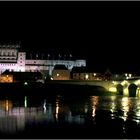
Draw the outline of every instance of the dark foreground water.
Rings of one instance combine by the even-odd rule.
[[[112,96],[66,96],[56,95],[52,96],[47,96],[35,98],[33,96],[25,96],[18,98],[11,98],[7,97],[0,99],[0,134],[1,138],[67,138],[113,138],[140,138],[140,98],[134,97]]]

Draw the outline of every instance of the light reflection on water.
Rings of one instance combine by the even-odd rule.
[[[85,124],[90,122],[90,124],[94,125],[98,125],[100,121],[105,120],[103,119],[113,120],[122,119],[123,125],[122,124],[122,128],[126,134],[127,129],[125,123],[126,122],[131,120],[132,121],[137,123],[138,127],[140,123],[140,98],[134,97],[112,96],[89,96],[81,98],[76,98],[72,97],[70,98],[61,96],[57,96],[54,98],[50,99],[47,97],[37,101],[33,105],[32,101],[35,100],[30,98],[30,100],[27,96],[20,100],[12,100],[8,99],[4,100],[0,100],[0,132],[3,133],[17,133],[25,130],[27,125],[32,125],[32,126],[40,124],[42,124],[46,125],[51,123],[56,124],[72,124],[85,125]],[[140,131],[139,127],[138,130],[136,131]]]
[[[99,98],[98,96],[92,96],[91,99],[92,113],[92,117],[95,117],[96,113],[96,109],[98,104]]]

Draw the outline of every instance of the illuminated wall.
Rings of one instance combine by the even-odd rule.
[[[103,76],[102,78],[101,74],[97,73],[82,73],[78,72],[80,73],[74,73],[72,74],[72,78],[76,80],[103,80]]]
[[[68,70],[70,70],[74,67],[79,67],[86,66],[86,61],[84,60],[77,60],[73,61],[69,60],[26,60],[25,64],[26,63],[25,67],[26,71],[47,71],[47,70],[49,71],[49,75],[52,75],[52,71],[53,71],[55,65],[65,65]]]
[[[70,78],[70,71],[68,70],[53,70],[52,75],[53,80],[69,80]]]
[[[11,75],[1,75],[0,78],[0,82],[3,83],[12,83],[13,81],[13,76]]]
[[[9,45],[0,45],[0,74],[4,72],[5,70],[14,71],[23,71],[21,72],[28,71],[33,71],[31,72],[39,71],[44,72],[46,75],[47,71],[49,75],[52,75],[52,71],[53,71],[55,65],[60,64],[65,65],[70,71],[75,65],[75,67],[79,67],[86,66],[86,60],[73,60],[75,61],[69,60],[37,60],[39,59],[33,60],[27,60],[26,57],[26,52],[19,52],[18,47],[19,49],[19,46]]]

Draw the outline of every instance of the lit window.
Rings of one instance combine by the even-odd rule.
[[[129,74],[129,77],[132,77],[132,74]]]
[[[95,76],[96,76],[96,73],[92,74]]]

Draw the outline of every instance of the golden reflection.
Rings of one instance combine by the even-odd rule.
[[[134,82],[137,86],[140,85],[140,79]]]
[[[96,113],[95,114],[96,108],[97,107],[93,108],[92,113],[92,117],[95,117]]]
[[[139,120],[140,114],[140,109],[138,108],[137,112],[136,110],[136,115],[138,119],[134,120],[138,123],[140,123],[140,118]]]
[[[117,92],[117,88],[115,87],[110,87],[109,90],[111,92]]]
[[[12,106],[12,101],[8,100],[1,100],[0,103],[0,108],[5,109],[3,110],[10,111],[8,110],[12,109],[13,105]]]
[[[128,81],[125,80],[121,82],[121,85],[125,87],[128,86],[129,82],[128,84]]]
[[[96,113],[97,105],[99,101],[99,96],[92,96],[92,117],[95,117]]]
[[[138,97],[137,100],[135,102],[135,108],[133,110],[135,111],[132,111],[136,114],[134,114],[135,116],[134,121],[137,121],[135,122],[140,123],[140,99]]]
[[[140,88],[138,87],[136,91],[136,96],[139,97],[140,97]]]
[[[130,102],[128,97],[123,97],[121,103],[123,112],[123,116],[122,117],[124,120],[125,122],[128,116],[129,108]]]
[[[9,103],[7,99],[6,101],[6,111],[10,110],[9,109]]]
[[[57,121],[58,121],[58,117],[59,109],[59,104],[60,103],[56,102],[56,109],[55,116]]]
[[[113,114],[115,112],[116,104],[113,102],[112,101],[110,110]]]
[[[129,95],[129,91],[127,86],[126,88],[123,89],[123,95],[129,96],[127,95]]]
[[[114,102],[115,101],[117,96],[111,96],[111,100]]]
[[[112,114],[111,115],[112,119],[114,116],[114,114],[112,113],[114,113],[116,109],[116,105],[115,100],[116,100],[116,96],[111,96],[111,97],[110,110]]]

